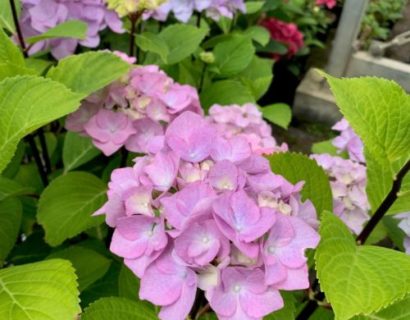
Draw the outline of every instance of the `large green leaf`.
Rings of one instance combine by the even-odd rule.
[[[70,172],[65,175],[59,177],[52,181],[50,185],[45,189],[40,198],[37,217],[39,222],[45,230],[47,243],[53,246],[57,246],[67,239],[77,235],[89,228],[97,225],[103,222],[102,217],[92,217],[92,214],[103,204],[106,199],[106,185],[99,179],[91,174],[83,172]]]
[[[64,171],[67,172],[76,168],[89,161],[101,153],[98,149],[94,147],[90,138],[81,136],[79,134],[71,132],[67,132],[64,142],[63,151],[63,157]]]
[[[254,56],[251,62],[246,69],[243,70],[238,76],[242,83],[244,83],[251,90],[255,100],[259,100],[268,90],[272,81],[273,77],[273,71],[272,69],[274,61],[271,59],[267,59]]]
[[[76,276],[73,268],[68,261],[60,260],[49,260],[20,266],[12,267],[0,270],[0,319],[5,320],[73,320],[80,313]]]
[[[213,83],[209,86],[205,88],[200,97],[203,108],[207,110],[214,104],[219,104],[223,105],[236,104],[255,103],[255,99],[251,91],[239,81],[235,80],[221,80]]]
[[[15,76],[20,75],[34,75],[36,74],[35,70],[30,69],[21,65],[18,65],[13,63],[5,62],[6,63],[0,62],[0,81],[6,78]]]
[[[28,44],[33,44],[40,41],[48,39],[61,38],[69,38],[80,39],[82,40],[86,38],[88,24],[84,22],[79,20],[70,20],[57,25],[53,28],[49,29],[45,32],[39,35],[33,36],[25,39]]]
[[[410,290],[410,257],[403,253],[389,249],[372,246],[356,246],[354,239],[344,223],[333,214],[326,211],[322,216],[322,221],[320,229],[321,241],[315,255],[317,274],[320,282],[321,288],[325,293],[327,299],[331,304],[336,316],[336,320],[346,320],[356,315],[362,314],[367,315],[374,313],[396,301],[403,298]]]
[[[20,228],[22,215],[22,208],[21,204],[19,200],[15,198],[10,198],[0,201],[0,268],[3,261],[7,256],[13,247],[17,239]]]
[[[337,79],[330,76],[326,76],[341,111],[365,145],[366,153],[366,160],[368,167],[368,181],[367,190],[370,203],[373,210],[377,208],[391,189],[393,180],[398,172],[410,158],[410,96],[397,84],[392,81],[370,77],[346,79]],[[410,183],[409,190],[402,189],[402,194],[407,194],[407,203],[410,209]]]
[[[0,201],[1,201],[9,197],[10,197],[32,193],[34,192],[33,188],[23,186],[18,183],[17,182],[7,178],[0,176]]]
[[[69,260],[72,264],[76,271],[77,277],[78,275],[79,290],[82,291],[96,281],[102,277],[103,277],[110,267],[111,261],[107,258],[93,250],[82,247],[77,245],[78,246],[72,246],[66,249],[52,253],[48,258],[54,259],[57,258]]]
[[[215,46],[214,51],[215,61],[210,70],[213,70],[218,73],[219,76],[224,77],[231,77],[237,74],[245,69],[251,62],[254,56],[255,50],[251,41],[250,37],[245,36],[241,35],[237,35],[230,38],[226,41],[219,43]]]
[[[61,84],[48,79],[31,76],[16,76],[18,77],[8,78],[0,82],[0,173],[14,155],[18,142],[25,136],[42,126],[71,112],[75,111],[79,104],[80,97]]]
[[[375,314],[366,316],[357,316],[351,319],[354,320],[405,320],[410,319],[410,296],[407,296],[406,298],[395,303],[380,311]]]
[[[205,37],[207,33],[207,29],[197,28],[191,25],[183,24],[172,24],[163,30],[159,35],[159,36],[166,44],[169,50],[168,54],[166,59],[168,64],[174,64],[179,62],[186,58],[195,52],[198,48],[200,44]]]
[[[80,93],[85,97],[94,92],[102,88],[116,80],[129,71],[131,66],[120,58],[112,53],[104,51],[94,51],[76,55],[70,56],[59,61],[58,66],[51,68],[47,75],[49,78],[62,83],[74,91]]]
[[[3,63],[11,63],[17,65],[24,66],[24,58],[22,53],[20,50],[4,32],[0,27],[0,62]]]
[[[126,299],[124,298],[112,297],[110,298],[103,298],[93,303],[87,308],[83,314],[82,320],[152,320],[158,319],[153,308],[148,307],[146,304],[136,301]]]
[[[301,193],[304,200],[307,199],[311,200],[317,211],[318,216],[325,210],[331,210],[333,209],[331,188],[329,183],[328,178],[322,168],[313,160],[304,155],[295,153],[277,153],[268,157],[273,172],[284,176],[289,182],[294,183],[301,181],[305,181],[305,183]]]

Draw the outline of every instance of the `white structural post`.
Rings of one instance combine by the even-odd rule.
[[[362,19],[367,8],[368,4],[368,0],[345,0],[342,14],[337,29],[336,35],[332,47],[332,49],[326,69],[328,73],[334,76],[344,76],[353,50],[353,47],[357,40],[358,34],[360,30]]]

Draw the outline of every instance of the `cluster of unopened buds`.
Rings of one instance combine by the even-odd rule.
[[[309,288],[308,271],[305,249],[317,247],[318,240],[316,210],[310,201],[301,202],[300,192],[304,182],[293,185],[282,177],[271,172],[268,160],[252,151],[252,145],[242,136],[225,137],[216,130],[215,125],[199,114],[186,111],[170,122],[166,129],[162,148],[145,156],[136,158],[134,166],[114,170],[109,184],[108,201],[96,214],[106,214],[107,224],[115,228],[111,244],[111,251],[124,259],[125,264],[141,279],[139,297],[162,307],[158,317],[165,320],[182,320],[186,318],[193,305],[197,290],[202,290],[211,307],[220,319],[256,320],[283,307],[283,301],[278,290],[295,290]]]

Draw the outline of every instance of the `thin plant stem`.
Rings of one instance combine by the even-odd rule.
[[[28,143],[32,151],[33,157],[36,163],[43,185],[46,186],[48,185],[49,181],[45,170],[38,150],[34,139],[33,135],[29,134],[26,138],[26,140]]]
[[[26,47],[25,43],[20,26],[18,19],[18,16],[16,6],[14,0],[9,0],[12,13],[13,19],[19,43],[21,47],[24,57],[28,58],[28,54],[26,51]]]
[[[359,245],[364,244],[367,239],[371,233],[397,199],[403,180],[405,176],[410,170],[410,161],[408,161],[398,173],[393,183],[391,190],[376,211],[369,221],[358,236],[357,235],[356,241]]]
[[[208,65],[207,63],[204,63],[204,65],[202,69],[200,80],[199,86],[198,88],[198,92],[201,93],[203,89],[205,77]]]

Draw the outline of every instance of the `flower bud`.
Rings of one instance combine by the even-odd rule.
[[[204,63],[211,64],[215,62],[215,57],[213,53],[211,52],[207,52],[203,51],[205,52],[201,52],[199,56],[200,56],[200,58]]]

